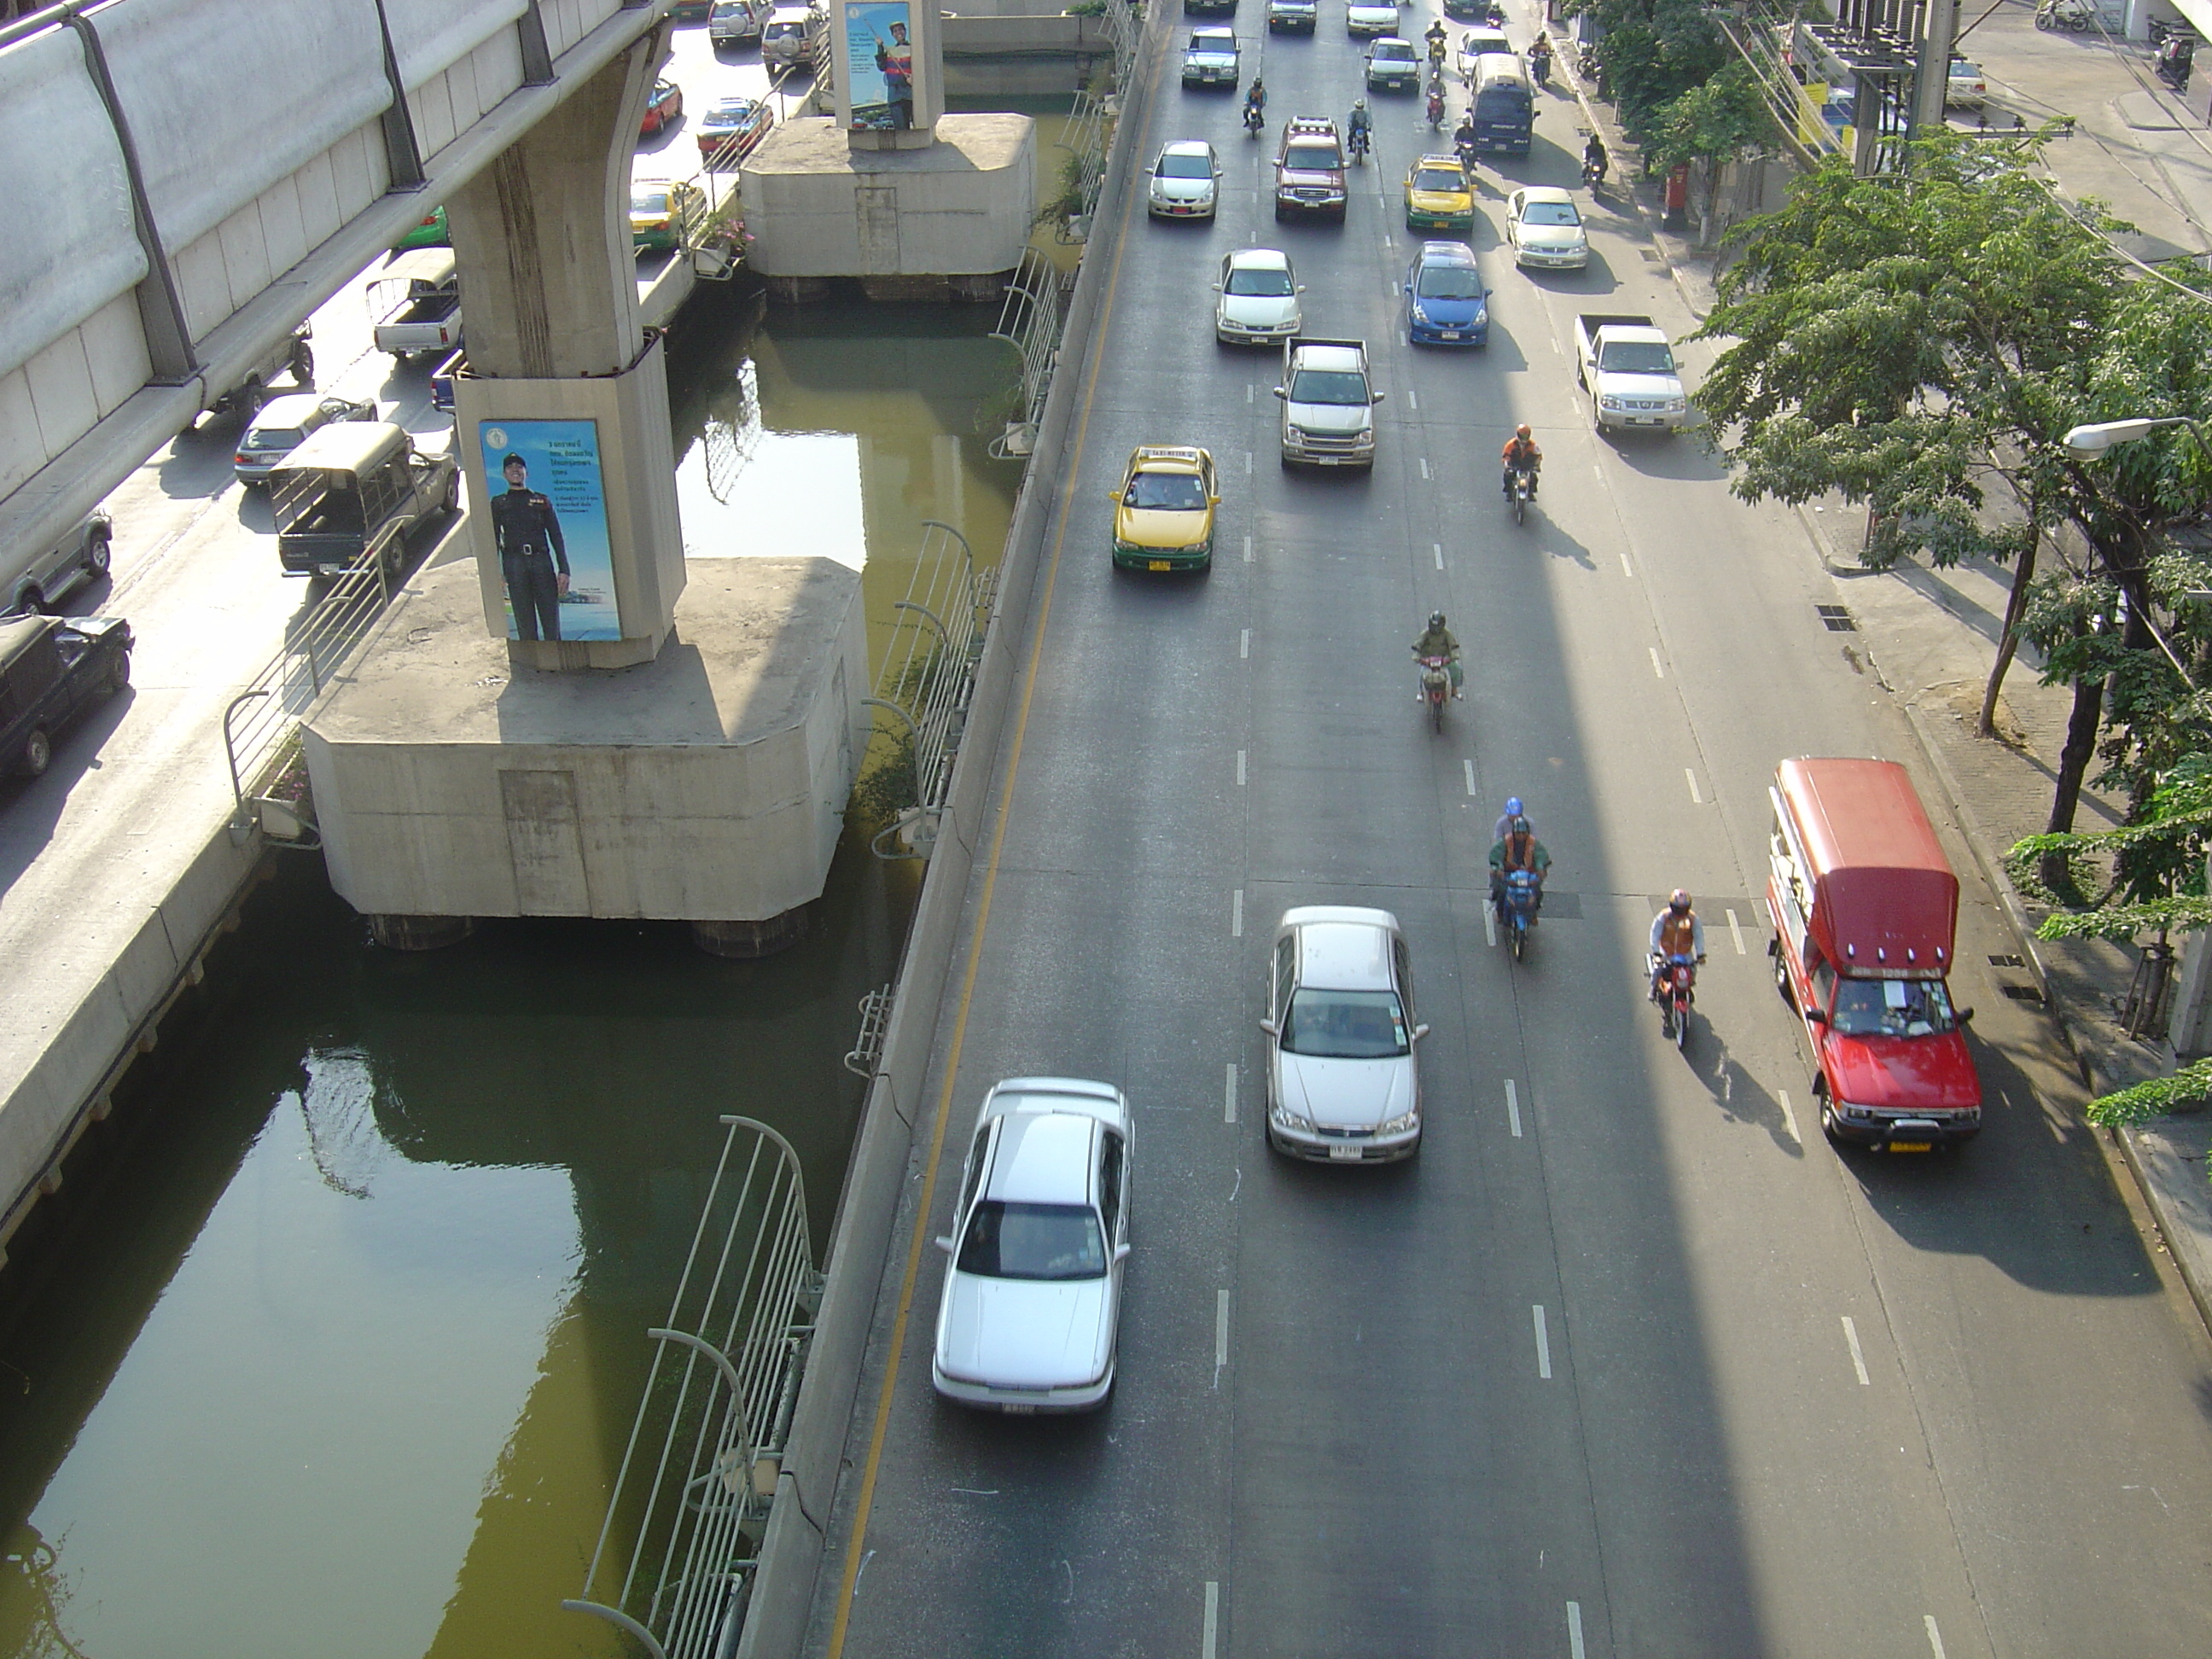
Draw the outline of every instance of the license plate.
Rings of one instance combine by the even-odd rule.
[[[1005,1415],[1030,1415],[1036,1413],[1036,1408],[1034,1405],[1022,1404],[1010,1404],[1002,1406],[1001,1410]]]
[[[1462,337],[1461,330],[1443,330],[1441,333],[1441,338],[1449,341],[1456,341]]]
[[[1147,569],[1153,572],[1162,572],[1170,570],[1172,567],[1170,562],[1163,560],[1154,560],[1148,562]]]
[[[1363,1151],[1358,1146],[1331,1146],[1328,1152],[1331,1161],[1362,1161]]]
[[[1893,1141],[1888,1144],[1888,1150],[1893,1152],[1927,1152],[1932,1150],[1932,1143],[1925,1141]]]

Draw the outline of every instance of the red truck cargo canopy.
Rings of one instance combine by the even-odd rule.
[[[1948,974],[1953,964],[1959,885],[1904,768],[1880,760],[1808,758],[1784,761],[1778,770],[1777,789],[1791,818],[1814,900],[1808,926],[1821,951],[1841,972],[1865,976],[1917,977]]]

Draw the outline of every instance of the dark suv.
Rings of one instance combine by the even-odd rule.
[[[1316,0],[1269,0],[1267,14],[1267,26],[1271,33],[1315,33],[1317,21]]]
[[[1326,118],[1293,117],[1284,126],[1275,165],[1275,216],[1279,221],[1296,214],[1314,215],[1344,221],[1346,207],[1344,154],[1334,122]]]

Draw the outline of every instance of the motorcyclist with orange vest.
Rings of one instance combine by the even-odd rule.
[[[1673,891],[1668,906],[1655,915],[1650,933],[1650,1000],[1658,1001],[1665,970],[1671,959],[1686,957],[1701,965],[1706,959],[1702,923],[1692,907],[1691,895],[1679,888]]]

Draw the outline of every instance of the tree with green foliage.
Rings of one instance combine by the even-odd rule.
[[[1595,48],[1603,78],[1629,138],[1645,147],[1656,133],[1662,108],[1686,93],[1702,87],[1734,59],[1730,47],[1698,0],[1564,0],[1559,14],[1569,18],[1585,15],[1594,17],[1603,28]]]
[[[1923,550],[1939,568],[1978,554],[2016,568],[2010,620],[2045,647],[2047,679],[2075,685],[2075,717],[2060,765],[2049,830],[2068,832],[2101,726],[2106,679],[2124,665],[2154,694],[2150,538],[2139,505],[2118,495],[2108,464],[2089,464],[2063,447],[2063,435],[2122,393],[2097,378],[2130,295],[2124,265],[2100,234],[2124,228],[2093,205],[2069,208],[2046,192],[2033,168],[2039,137],[1991,142],[1940,131],[1912,143],[1906,174],[1863,179],[1837,156],[1803,179],[1784,209],[1732,230],[1741,257],[1718,281],[1720,302],[1696,337],[1729,341],[1698,394],[1742,498],[1802,503],[1832,491],[1869,508],[1869,566]],[[2033,628],[2027,618],[2033,551],[2061,526],[2072,526],[2094,552],[2094,566],[2043,589]]]
[[[1702,163],[1714,171],[1773,138],[1774,124],[1757,83],[1745,65],[1739,62],[1726,64],[1708,81],[1680,94],[1658,109],[1653,131],[1642,149],[1646,173],[1660,174],[1681,163]]]

